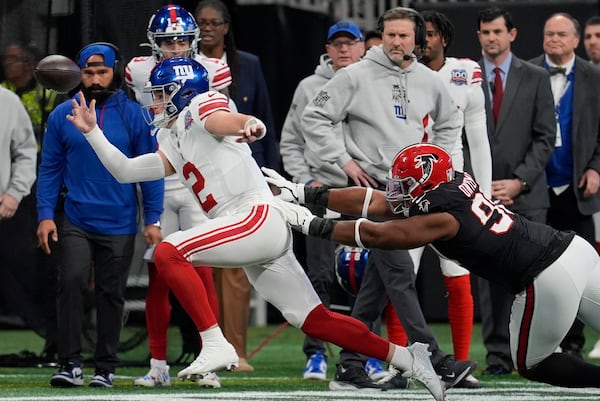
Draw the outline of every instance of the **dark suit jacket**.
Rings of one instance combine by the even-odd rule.
[[[600,210],[600,195],[598,194],[588,199],[583,199],[583,191],[576,187],[585,170],[592,168],[600,173],[600,70],[582,58],[577,56],[575,63],[572,133],[571,137],[573,150],[573,186],[578,203],[578,210],[585,215],[590,215]],[[544,60],[544,54],[531,60],[533,64],[543,66]]]
[[[549,205],[545,168],[555,144],[556,124],[553,98],[548,71],[518,58],[513,55],[505,87],[497,127],[494,124],[491,101],[488,91],[489,86],[483,60],[479,60],[483,75],[483,88],[486,104],[487,126],[492,155],[492,180],[520,178],[528,183],[531,189],[529,193],[523,193],[516,197],[511,210],[519,212],[535,209],[547,209]]]
[[[267,128],[267,135],[262,139],[250,144],[253,156],[259,166],[266,166],[280,171],[280,155],[277,134],[271,107],[270,102],[269,95],[260,62],[257,56],[250,53],[238,50],[238,54],[240,63],[238,76],[234,78],[235,80],[235,91],[230,94],[240,113],[256,116],[264,122]]]

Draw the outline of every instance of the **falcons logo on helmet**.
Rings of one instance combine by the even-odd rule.
[[[419,182],[422,183],[426,182],[431,177],[433,170],[433,166],[439,159],[438,155],[433,154],[429,153],[427,154],[423,154],[415,156],[416,164],[416,168],[421,168],[422,172],[422,176]]]

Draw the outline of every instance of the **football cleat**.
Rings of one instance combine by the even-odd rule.
[[[428,351],[428,345],[423,343],[416,342],[407,348],[413,358],[410,370],[405,371],[402,376],[415,379],[422,383],[429,391],[432,394],[436,401],[445,401],[445,389],[441,381],[433,367],[430,360],[431,352]]]
[[[182,379],[191,379],[195,380],[198,377],[203,377],[211,372],[222,370],[234,370],[239,364],[239,358],[233,346],[228,342],[223,342],[218,345],[203,343],[202,349],[199,355],[190,365],[179,372],[178,377]]]
[[[169,366],[163,361],[160,362],[152,357],[150,364],[151,368],[145,376],[136,379],[132,382],[136,386],[152,387],[165,386],[170,386],[171,384],[169,372]]]
[[[221,386],[220,381],[217,375],[213,372],[209,372],[203,376],[198,378],[197,384],[201,387],[210,388],[220,388]]]

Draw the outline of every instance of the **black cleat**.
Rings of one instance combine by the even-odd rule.
[[[371,380],[368,375],[362,367],[356,367],[352,366],[345,369],[341,364],[336,364],[336,372],[334,380],[329,383],[329,389],[333,391],[379,391],[385,388],[381,385],[376,383]]]
[[[448,354],[443,360],[437,363],[434,367],[436,372],[444,384],[446,388],[450,388],[454,386],[473,371],[476,366],[476,362],[468,360],[460,361],[455,360],[454,356]]]

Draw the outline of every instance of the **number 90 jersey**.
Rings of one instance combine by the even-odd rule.
[[[500,285],[512,293],[519,293],[538,274],[558,258],[571,242],[576,233],[559,231],[548,226],[530,221],[519,215],[511,212],[503,206],[492,201],[479,191],[479,185],[466,173],[456,172],[454,180],[440,185],[417,198],[410,209],[410,216],[429,213],[448,213],[454,216],[461,225],[455,238],[447,240],[437,240],[432,245],[442,256],[456,261],[471,272]]]
[[[158,134],[159,150],[165,154],[177,173],[181,181],[193,194],[206,214],[211,218],[230,213],[238,212],[258,204],[271,203],[273,196],[258,166],[252,156],[250,147],[245,143],[236,143],[237,136],[220,136],[212,134],[205,129],[204,122],[210,114],[222,110],[229,112],[228,99],[225,95],[210,90],[195,97],[180,113],[173,129],[161,129]]]

